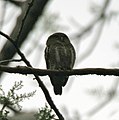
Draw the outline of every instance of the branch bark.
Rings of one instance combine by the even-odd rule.
[[[107,8],[109,5],[111,1],[112,0],[105,0],[104,4],[99,14],[96,18],[96,19],[93,20],[86,28],[81,31],[81,33],[78,33],[74,35],[76,38],[80,38],[84,36],[84,34],[85,36],[87,32],[88,33],[91,29],[92,31],[92,29],[97,23],[98,22],[104,18],[105,18],[105,13],[107,9]]]
[[[30,32],[33,28],[36,22],[40,16],[41,16],[44,9],[49,0],[34,0],[33,6],[32,7],[27,5],[29,4],[28,3],[33,0],[26,0],[28,1],[24,3],[22,7],[22,12],[21,14],[17,19],[16,25],[13,30],[10,36],[13,39],[17,41],[17,45],[19,49],[23,43],[26,39],[26,38]],[[2,49],[0,53],[0,61],[9,59],[13,59],[12,58],[15,54],[16,53],[16,49],[14,47],[10,42],[11,41],[7,41]],[[27,14],[27,17],[25,19],[23,27],[22,25],[22,21],[25,15],[28,8],[29,7],[31,7],[29,11]],[[19,31],[22,26],[22,30],[21,31],[19,35]],[[19,39],[17,39],[17,36],[19,36]],[[3,72],[0,72],[0,76],[2,73]],[[8,64],[7,62],[6,65]]]
[[[57,70],[54,70],[40,69],[30,67],[24,66],[10,67],[2,65],[0,65],[0,71],[11,73],[17,73],[25,75],[28,74],[34,74],[40,76],[53,75],[51,74],[55,75],[53,74],[58,75],[65,75],[63,74],[71,76],[72,75],[100,75],[107,76],[105,75],[115,76],[119,76],[119,69],[115,69],[99,68],[85,68],[79,69],[65,70],[66,71],[60,70],[61,71]]]

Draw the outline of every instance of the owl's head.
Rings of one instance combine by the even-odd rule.
[[[47,44],[46,42],[47,46],[52,45],[57,43],[64,44],[69,44],[70,42],[70,41],[67,35],[63,33],[58,32],[56,33],[55,33],[48,37]]]

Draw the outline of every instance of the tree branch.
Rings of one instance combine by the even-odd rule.
[[[34,26],[38,19],[42,15],[47,3],[50,1],[48,0],[34,0],[33,6],[32,7],[28,6],[28,2],[32,1],[33,0],[29,0],[25,1],[23,5],[21,7],[22,10],[20,15],[18,16],[16,24],[10,36],[12,39],[17,41],[17,45],[19,49],[23,43],[26,39],[30,31],[33,30]],[[12,59],[13,55],[14,56],[16,52],[16,50],[10,42],[11,41],[6,41],[6,42],[3,47],[0,53],[0,60],[5,60]],[[29,11],[27,15],[27,17],[25,17],[24,25],[23,25],[23,21],[22,21],[25,15],[27,10]],[[23,26],[21,31],[20,34],[19,33],[19,29],[20,31],[22,24]],[[18,35],[18,33],[19,35],[19,39],[17,40],[16,40]],[[26,9],[29,7],[30,7],[30,10]],[[0,77],[2,73],[0,71]],[[9,63],[4,64],[6,65]]]
[[[58,116],[60,120],[64,120],[64,118],[57,108],[52,99],[49,93],[49,92],[39,77],[35,74],[34,73],[35,78],[37,81],[39,85],[39,86],[42,90],[44,94],[47,101],[51,107],[55,112],[57,116]],[[24,62],[28,67],[32,67],[32,66],[29,61],[28,61],[24,55],[17,46],[13,39],[11,38],[6,34],[0,31],[0,34],[6,38],[12,43],[16,50],[19,55]]]
[[[73,35],[77,38],[81,38],[82,37],[91,30],[92,30],[92,29],[97,23],[98,22],[101,20],[103,19],[101,18],[105,18],[105,13],[107,9],[107,7],[108,7],[110,2],[112,1],[110,0],[105,0],[104,5],[101,10],[97,18],[92,21],[86,28],[81,31],[83,32]]]
[[[60,70],[55,70],[39,69],[30,67],[24,66],[10,67],[2,65],[0,65],[0,71],[11,73],[16,73],[23,74],[27,75],[25,74],[34,74],[40,76],[53,75],[51,74],[60,75],[65,75],[63,74],[71,76],[72,75],[95,75],[93,74],[98,75],[102,75],[107,76],[105,75],[115,76],[119,76],[119,69],[114,69],[98,68],[85,68],[79,69],[65,70],[66,71],[62,70],[58,71]]]
[[[13,62],[19,62],[23,60],[21,59],[8,59],[10,60],[6,60],[0,61],[0,65],[5,64],[3,63],[7,63],[10,62],[8,63]]]
[[[7,1],[19,7],[20,6],[25,2],[21,1],[23,2],[20,1],[10,0],[5,0],[3,1]]]

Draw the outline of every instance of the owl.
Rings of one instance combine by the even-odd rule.
[[[75,61],[76,56],[75,51],[75,50],[68,37],[66,34],[58,32],[59,33],[55,33],[48,37],[48,39],[46,43],[45,54],[46,65],[47,69],[54,70],[71,70],[73,68]],[[69,76],[65,75],[55,75],[51,74],[53,75],[49,75],[51,82],[54,88],[54,93],[57,95],[61,95],[62,93],[62,86],[63,88],[66,84],[68,80]]]

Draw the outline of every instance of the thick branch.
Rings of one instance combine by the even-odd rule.
[[[42,14],[45,8],[45,7],[49,0],[34,0],[33,6],[31,7],[32,6],[27,4],[33,0],[28,0],[21,6],[22,10],[22,11],[20,15],[17,19],[16,25],[15,26],[10,36],[13,39],[17,41],[17,45],[19,49],[23,43],[26,39],[30,32],[33,28],[38,19]],[[0,61],[5,60],[12,59],[15,54],[16,54],[16,50],[12,44],[11,45],[10,41],[7,41],[3,47],[0,53]],[[22,19],[23,20],[26,13],[27,13],[27,17],[25,17],[24,24],[21,23],[23,23]],[[17,39],[17,36],[19,36],[19,39]],[[13,0],[8,0],[11,1],[15,1]],[[28,7],[30,7],[30,11],[29,9]],[[20,33],[19,35],[19,31],[20,29]],[[4,64],[6,65],[9,63]],[[26,12],[29,11],[28,13]],[[1,72],[0,75],[2,74]]]
[[[21,6],[24,2],[22,1],[21,3],[21,1],[9,0],[4,0],[7,1],[17,6]]]
[[[11,73],[16,73],[23,74],[27,75],[25,74],[33,74],[41,76],[50,75],[54,74],[57,75],[61,74],[59,75],[65,74],[70,76],[73,75],[90,75],[88,74],[92,75],[96,74],[97,75],[104,75],[104,76],[108,75],[119,76],[119,69],[114,69],[98,68],[88,68],[76,69],[63,71],[53,70],[40,69],[29,67],[24,66],[10,67],[5,66],[1,65],[0,67],[0,71]]]

